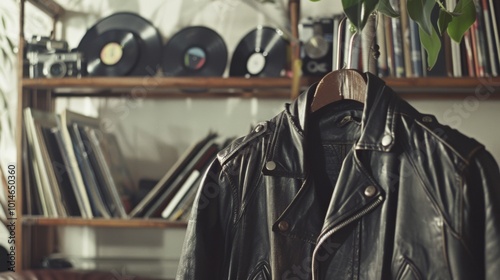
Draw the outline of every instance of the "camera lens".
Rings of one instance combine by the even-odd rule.
[[[57,78],[64,77],[66,74],[66,66],[64,62],[53,62],[53,63],[46,65],[45,72],[47,73],[45,73],[47,77],[52,77]]]
[[[63,72],[63,68],[62,64],[59,63],[51,65],[49,72],[51,76],[56,77],[60,77],[64,75]]]

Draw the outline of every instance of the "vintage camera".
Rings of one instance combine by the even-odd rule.
[[[83,60],[83,54],[79,52],[72,52],[70,53],[34,53],[30,64],[29,73],[31,78],[51,78],[74,77],[80,77],[85,75],[86,66]]]
[[[48,37],[44,36],[34,35],[30,40],[26,42],[25,49],[26,60],[29,62],[33,61],[34,56],[40,53],[65,53],[69,52],[68,42],[61,40],[53,40]]]
[[[83,54],[79,52],[70,52],[67,41],[60,40],[53,40],[48,37],[35,35],[27,42],[25,51],[28,68],[26,72],[29,73],[29,77],[34,78],[50,78],[73,77],[80,77],[85,74],[86,66],[83,59]]]
[[[65,52],[69,51],[68,43],[63,40],[54,40],[49,37],[37,35],[33,35],[31,39],[27,43],[27,53],[48,53]]]
[[[313,76],[322,76],[331,71],[332,71],[333,27],[333,18],[306,18],[301,21],[299,27],[299,38],[301,42],[301,48],[302,70],[304,75]]]

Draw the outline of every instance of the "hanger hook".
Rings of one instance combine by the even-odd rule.
[[[348,61],[347,62],[347,66],[348,68],[352,68],[352,51],[354,43],[354,40],[357,34],[358,34],[358,30],[355,30],[357,31],[353,33],[349,40],[348,57],[347,56]]]
[[[343,30],[344,30],[347,19],[347,17],[343,17],[340,22],[338,27],[337,38],[337,46],[336,55],[337,61],[336,70],[339,70],[343,68],[343,64],[342,66],[343,61],[341,57],[341,46]]]

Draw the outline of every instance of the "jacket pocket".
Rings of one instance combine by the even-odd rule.
[[[270,271],[268,263],[266,261],[263,261],[259,262],[248,278],[250,280],[269,280],[271,279],[270,275]]]
[[[399,270],[398,271],[396,279],[399,280],[422,280],[423,278],[421,277],[419,272],[416,266],[408,259],[404,257],[403,258],[403,262]]]

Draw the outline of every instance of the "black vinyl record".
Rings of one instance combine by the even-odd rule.
[[[123,12],[111,15],[101,20],[88,30],[82,39],[77,49],[84,54],[85,59],[87,62],[87,71],[89,76],[138,76],[155,75],[159,65],[162,44],[160,35],[157,29],[148,21],[136,14],[132,13]]]
[[[171,37],[163,49],[162,69],[165,76],[222,76],[226,68],[228,55],[225,43],[221,36],[210,28],[199,26],[192,26],[181,30]]]
[[[280,31],[270,27],[259,27],[247,33],[238,44],[233,54],[229,74],[231,76],[260,77],[281,77],[287,65],[287,42]]]

